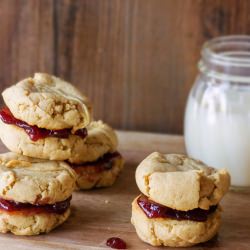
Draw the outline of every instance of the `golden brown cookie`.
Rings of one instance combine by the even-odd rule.
[[[207,241],[213,237],[218,231],[219,227],[221,223],[220,213],[220,209],[217,209],[215,212],[208,216],[208,219],[204,222],[200,222],[188,220],[178,220],[166,218],[148,218],[142,210],[137,203],[137,197],[132,204],[132,215],[131,222],[135,227],[137,234],[141,240],[154,246],[158,246],[183,247],[191,246],[199,243]]]
[[[79,129],[86,127],[91,122],[91,108],[88,99],[84,96],[73,86],[69,83],[61,79],[51,75],[43,73],[36,73],[33,78],[27,78],[4,90],[2,94],[4,101],[14,117],[31,125],[35,125],[40,128],[44,128],[50,130],[59,130],[68,128],[72,129],[73,133]]]
[[[53,204],[57,202],[63,201],[70,197],[75,187],[76,176],[74,171],[65,162],[55,161],[49,161],[32,158],[27,157],[13,153],[0,154],[0,198],[17,202],[43,205],[44,204]]]
[[[230,183],[230,174],[225,170],[217,170],[208,166],[201,162],[187,157],[187,156],[176,154],[163,154],[156,152],[154,152],[141,162],[136,171],[136,182],[141,192],[156,202],[174,209],[186,211],[196,208],[209,209],[210,206],[217,204],[228,190]]]
[[[91,122],[87,127],[88,135],[85,139],[77,135],[71,135],[67,138],[48,137],[34,141],[31,140],[27,133],[23,129],[16,126],[4,123],[0,118],[0,138],[7,148],[11,151],[31,157],[53,160],[66,160],[75,164],[85,162],[91,162],[96,160],[108,152],[114,152],[116,149],[118,144],[116,135],[112,128],[100,121]]]
[[[8,213],[0,210],[0,232],[5,233],[10,232],[16,235],[37,235],[41,233],[47,233],[67,220],[70,214],[70,209],[67,209],[63,214],[49,213],[28,214],[16,213]]]

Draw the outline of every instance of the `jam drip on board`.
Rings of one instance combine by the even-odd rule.
[[[52,204],[39,205],[27,203],[16,202],[11,200],[7,200],[0,198],[0,210],[3,210],[9,212],[20,212],[26,214],[31,214],[46,213],[50,213],[63,214],[70,206],[70,202],[72,197],[69,197],[69,198],[63,201]]]
[[[137,199],[137,203],[144,212],[148,218],[168,218],[178,220],[190,220],[199,222],[203,222],[207,220],[209,214],[213,213],[217,208],[217,206],[211,206],[209,210],[205,210],[198,208],[192,210],[186,211],[182,211],[173,209],[159,204],[153,201],[148,199],[149,198],[144,195],[142,195]]]
[[[30,125],[25,122],[15,118],[11,112],[8,107],[5,107],[0,110],[0,118],[4,123],[14,125],[25,130],[25,131],[29,136],[32,141],[36,141],[47,137],[68,138],[72,133],[71,134],[71,129],[51,130],[43,129],[45,128],[40,128],[35,125]],[[87,130],[88,129],[84,128],[76,131],[74,135],[80,136],[81,138],[85,138],[87,135]]]
[[[117,249],[126,249],[127,247],[125,242],[121,239],[117,237],[111,237],[113,238],[109,238],[106,243],[106,245],[112,248]]]
[[[73,169],[77,172],[80,167],[85,168],[85,171],[87,168],[91,168],[91,169],[95,168],[96,172],[100,172],[105,170],[109,170],[113,167],[114,163],[114,160],[119,157],[121,157],[120,153],[116,151],[116,152],[111,153],[107,153],[103,155],[103,156],[99,158],[95,161],[91,162],[87,162],[82,164],[70,164]]]

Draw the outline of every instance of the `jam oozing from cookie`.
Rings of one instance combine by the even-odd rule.
[[[0,210],[4,210],[8,212],[20,212],[26,214],[31,214],[46,213],[50,213],[63,214],[70,206],[70,202],[72,197],[69,197],[69,198],[63,201],[52,204],[38,205],[26,203],[22,203],[9,200],[7,200],[0,198]]]
[[[148,218],[169,218],[177,220],[190,220],[199,222],[203,222],[207,220],[209,214],[213,213],[216,210],[217,206],[211,206],[209,210],[205,210],[198,208],[192,210],[186,211],[181,211],[170,208],[159,204],[155,202],[148,199],[148,197],[141,195],[137,200],[137,202],[140,207],[144,212]]]
[[[45,128],[40,128],[34,125],[30,125],[25,122],[15,118],[11,112],[7,107],[5,107],[0,110],[0,118],[4,123],[14,125],[21,128],[25,130],[25,131],[29,136],[32,141],[36,141],[47,137],[68,138],[72,133],[71,134],[71,129],[51,130],[43,129]],[[75,135],[85,138],[87,136],[87,132],[86,128],[76,130]]]
[[[106,245],[112,248],[117,249],[126,249],[127,247],[125,242],[120,238],[116,237],[111,237],[113,238],[109,238],[106,243]]]
[[[74,168],[75,172],[80,171],[80,168],[86,170],[90,169],[88,170],[92,171],[99,172],[111,169],[114,165],[114,162],[116,158],[121,157],[120,153],[116,151],[116,152],[111,153],[107,153],[95,161],[91,162],[87,162],[82,164],[70,164],[72,168]]]

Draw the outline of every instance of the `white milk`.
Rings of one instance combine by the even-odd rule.
[[[185,141],[188,154],[192,157],[202,160],[207,164],[219,168],[227,168],[231,175],[231,184],[234,186],[250,186],[250,86],[236,88],[222,86],[207,88],[201,96],[195,99],[191,94],[187,104],[185,120]]]

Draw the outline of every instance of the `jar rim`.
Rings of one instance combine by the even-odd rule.
[[[218,79],[224,81],[237,83],[250,84],[250,35],[231,35],[229,36],[223,36],[214,38],[208,41],[203,45],[201,53],[201,59],[198,65],[200,72],[210,77]]]
[[[241,67],[250,67],[250,35],[230,35],[228,36],[223,36],[214,38],[206,42],[205,43],[202,48],[202,57],[204,60],[208,60],[212,63],[218,65],[224,66]]]

